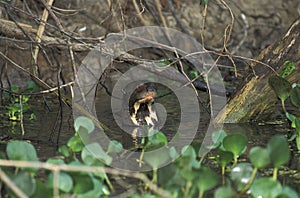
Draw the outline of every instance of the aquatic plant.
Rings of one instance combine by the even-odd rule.
[[[247,139],[244,135],[239,133],[227,135],[223,130],[213,132],[211,151],[205,160],[199,158],[197,153],[198,149],[197,144],[187,145],[179,151],[174,147],[169,147],[165,135],[159,131],[152,131],[145,142],[144,148],[143,165],[148,165],[152,167],[153,172],[137,173],[133,174],[108,168],[107,166],[114,162],[113,154],[119,154],[123,149],[122,144],[114,139],[109,143],[107,149],[103,149],[99,143],[83,144],[82,139],[94,130],[94,124],[88,117],[78,117],[74,125],[76,132],[67,143],[59,148],[60,157],[50,158],[44,163],[40,162],[33,145],[25,141],[11,141],[7,144],[6,155],[2,153],[2,159],[14,160],[10,163],[6,160],[0,160],[1,170],[16,187],[12,187],[4,181],[5,187],[3,193],[9,196],[19,195],[34,197],[49,197],[61,195],[83,197],[108,197],[115,189],[115,183],[110,180],[108,174],[122,175],[128,177],[136,177],[144,182],[144,189],[139,194],[135,193],[130,196],[135,198],[144,197],[204,197],[208,196],[221,197],[238,197],[244,194],[256,197],[285,197],[298,198],[297,193],[288,186],[283,186],[277,178],[278,169],[289,161],[290,157],[289,145],[287,139],[281,135],[273,136],[265,147],[252,147],[249,152],[249,162],[245,162],[245,156],[247,145]],[[269,169],[271,164],[274,176],[265,175],[261,177],[258,171]],[[161,148],[160,156],[154,155],[149,151]],[[170,158],[172,162],[163,167],[158,168]],[[47,169],[40,178],[41,169]],[[14,169],[9,168],[5,166],[19,167]],[[220,167],[223,173],[216,171]],[[152,181],[146,179],[152,177]],[[19,165],[18,161],[24,163]],[[220,181],[222,175],[222,183]]]

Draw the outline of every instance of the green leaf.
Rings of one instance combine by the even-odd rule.
[[[21,98],[22,100],[22,104],[23,102],[22,107],[25,107],[26,105],[26,108],[22,110],[25,111],[29,108],[28,107],[27,101],[28,102],[30,98],[30,96],[27,96],[23,95]]]
[[[295,117],[295,122],[294,120],[295,124],[295,127],[297,136],[299,136],[300,134],[300,118],[299,117]]]
[[[283,65],[283,69],[280,73],[280,75],[279,73],[280,77],[285,78],[291,74],[295,69],[296,68],[294,63],[290,61],[285,61]]]
[[[170,62],[167,58],[163,58],[161,59],[155,64],[159,67],[165,67],[169,65],[170,63]]]
[[[118,153],[122,151],[123,149],[123,147],[121,143],[115,140],[111,140],[113,141],[110,141],[107,151],[107,153]]]
[[[70,175],[66,173],[62,172],[59,172],[59,180],[58,189],[64,192],[70,192],[72,190],[73,186],[73,181]],[[48,178],[47,186],[51,188],[55,187],[53,185],[53,183],[54,176],[53,172],[51,172]]]
[[[204,4],[208,4],[208,0],[199,0],[200,5],[202,5],[204,2]]]
[[[29,119],[30,120],[36,120],[37,119],[35,114],[33,113],[31,113]]]
[[[240,134],[233,134],[226,136],[223,140],[223,146],[226,151],[229,151],[233,153],[234,157],[235,158],[236,158],[244,152],[247,144],[247,139],[244,135]]]
[[[287,112],[286,113],[286,117],[292,122],[291,127],[293,128],[297,127],[295,125],[295,121],[296,117],[293,115]]]
[[[298,151],[300,151],[300,135],[299,133],[296,137],[296,143]]]
[[[185,146],[184,146],[181,151],[182,156],[187,156],[194,159],[198,156],[197,155],[193,147],[189,145]]]
[[[71,156],[71,152],[67,146],[65,145],[61,145],[63,146],[59,147],[59,153],[63,155],[65,157],[70,157]]]
[[[232,152],[219,150],[218,154],[216,159],[218,163],[221,167],[224,167],[231,162],[232,162],[233,158],[233,154]]]
[[[79,152],[83,150],[81,149],[83,149],[85,145],[83,143],[80,136],[78,135],[74,135],[76,136],[71,137],[67,143],[67,145],[72,151],[73,152]]]
[[[280,183],[272,178],[261,178],[256,180],[255,180],[250,189],[251,192],[253,197],[259,197],[274,198],[282,192],[282,188]]]
[[[18,174],[13,176],[12,177],[12,182],[22,190],[26,195],[31,196],[35,192],[36,188],[36,183],[35,179],[27,172],[23,171]]]
[[[211,189],[217,185],[218,183],[218,177],[216,173],[208,168],[204,167],[201,167],[199,173],[198,172],[198,177],[196,181],[195,180],[195,185],[196,185],[200,192],[204,193],[206,191]]]
[[[18,85],[14,84],[13,85],[12,83],[10,88],[12,92],[16,92],[16,94],[19,90],[19,89]]]
[[[30,80],[29,80],[26,85],[26,90],[30,92],[33,92],[38,91],[38,87],[36,83],[34,81]]]
[[[32,198],[41,198],[39,197],[48,198],[53,198],[53,190],[49,188],[47,188],[47,186],[39,180],[36,180],[36,190],[32,196]]]
[[[92,178],[93,185],[93,189],[89,191],[82,194],[80,194],[77,196],[78,198],[95,197],[101,197],[102,194],[107,191],[107,189],[105,185],[104,185],[98,180],[94,178]],[[106,195],[110,195],[108,194],[106,193]]]
[[[213,145],[209,146],[208,145],[208,149],[212,149],[216,148],[220,146],[223,140],[227,135],[225,131],[223,130],[218,130],[220,131],[216,131],[212,133],[212,137]]]
[[[276,198],[299,198],[297,192],[290,188],[291,187],[285,186],[284,186],[282,190],[282,194],[281,192]]]
[[[214,194],[214,198],[232,198],[234,197],[234,193],[231,187],[227,186],[224,186],[220,187],[216,190]]]
[[[198,173],[199,172],[197,172],[193,169],[188,168],[190,167],[184,167],[182,171],[181,169],[180,175],[181,173],[181,177],[188,181],[192,181],[193,180],[197,177]]]
[[[291,101],[292,104],[299,109],[300,109],[300,87],[298,86],[297,86],[292,89],[290,97]]]
[[[72,176],[72,177],[74,181],[74,186],[73,190],[74,194],[82,194],[87,192],[93,189],[94,188],[93,184],[92,177],[87,174],[83,174],[77,173]]]
[[[83,116],[80,116],[76,118],[74,125],[75,131],[77,131],[77,133],[80,129],[80,127],[82,127],[86,129],[87,129],[88,133],[91,133],[94,129],[95,128],[94,125],[93,121],[87,117]]]
[[[159,148],[165,146],[163,145],[167,145],[168,141],[166,137],[162,132],[158,131],[156,131],[152,130],[149,134],[148,137],[148,141],[146,147],[145,145],[145,150],[148,151],[155,150]]]
[[[180,159],[180,163],[182,163],[182,165],[188,168],[193,168],[191,167],[198,168],[200,167],[200,164],[197,159],[197,155],[194,149],[191,145],[186,145],[188,146],[183,147],[181,153],[182,154]]]
[[[38,159],[35,148],[30,143],[23,141],[13,140],[15,141],[10,141],[7,145],[6,151],[7,153],[8,159],[13,160],[32,161],[38,161]]]
[[[2,151],[0,151],[0,159],[6,159],[6,154]],[[1,168],[2,168],[2,167],[1,166]]]
[[[176,150],[176,149],[173,145],[169,150],[169,154],[172,159],[173,160],[177,159],[180,155],[178,153]]]
[[[284,164],[288,162],[290,158],[290,151],[288,142],[286,138],[282,135],[276,135],[271,138],[267,145],[267,150],[268,150],[271,162],[274,167],[277,168]]]
[[[268,150],[264,148],[257,146],[258,147],[253,147],[250,151],[249,156],[251,163],[255,166],[253,167],[259,168],[263,168],[267,166],[270,162],[270,159]]]
[[[180,170],[176,167],[175,163],[171,163],[158,169],[158,184],[159,186],[163,186],[165,188],[169,185],[176,185],[176,182],[178,182],[173,180],[180,175]],[[181,177],[180,180],[180,181],[184,181]]]
[[[85,164],[89,165],[93,165],[98,162],[97,161],[97,160],[101,160],[102,161],[106,164],[108,165],[111,164],[112,160],[112,157],[108,155],[104,151],[101,146],[97,143],[92,143],[84,147],[84,148],[81,154],[81,157]]]
[[[161,165],[165,163],[170,159],[169,156],[169,151],[166,147],[162,147],[159,149],[159,153],[153,151],[145,152],[144,156],[144,160],[152,167],[155,169],[156,169]]]
[[[193,79],[199,77],[199,72],[197,70],[193,70],[191,71],[190,72],[190,77]]]
[[[269,84],[271,87],[275,92],[278,97],[283,101],[285,101],[289,96],[291,92],[292,88],[290,82],[283,78],[279,76],[271,76],[269,79]]]

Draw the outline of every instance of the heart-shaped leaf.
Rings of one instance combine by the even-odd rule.
[[[216,131],[212,133],[212,137],[213,145],[211,145],[206,148],[211,149],[212,149],[216,148],[220,146],[223,140],[227,135],[225,131],[223,130],[218,130],[220,131]]]
[[[70,192],[73,187],[73,181],[70,175],[66,173],[62,172],[60,172],[59,175],[58,189],[59,189],[64,192]],[[53,183],[54,175],[53,173],[49,173],[51,174],[49,175],[47,185],[48,183],[48,187],[53,188]]]
[[[91,133],[94,129],[95,128],[94,125],[93,121],[87,117],[83,116],[80,116],[76,118],[74,125],[75,131],[77,131],[77,133],[80,127],[85,127],[83,128],[87,129],[88,133]]]
[[[145,150],[147,150],[148,151],[157,149],[167,144],[168,142],[167,138],[166,137],[162,132],[158,131],[156,131],[152,130],[149,134],[148,139],[147,146],[146,144]]]
[[[22,190],[26,195],[30,196],[35,192],[36,188],[36,183],[35,179],[26,172],[21,172],[16,175],[12,176],[12,182]]]
[[[281,77],[276,75],[277,76],[271,76],[269,79],[269,84],[271,87],[275,92],[278,97],[283,101],[285,101],[289,96],[291,92],[292,88],[290,82],[285,79]]]
[[[145,152],[144,156],[144,160],[153,168],[156,169],[161,165],[168,161],[170,157],[169,156],[169,150],[165,147],[161,147],[159,150],[159,154],[157,151],[153,151]]]
[[[200,164],[197,159],[197,155],[194,148],[190,145],[189,145],[182,147],[181,154],[182,154],[180,160],[181,158],[180,162],[186,167],[191,168],[191,167],[198,168],[200,167]]]
[[[272,178],[261,178],[256,180],[255,180],[250,189],[253,197],[263,197],[270,198],[277,197],[282,191],[282,187],[280,183]]]
[[[23,141],[13,140],[15,141],[10,141],[7,145],[6,151],[7,153],[8,159],[13,160],[32,161],[38,161],[38,159],[35,148],[30,143]]]
[[[34,193],[31,197],[34,198],[38,198],[42,197],[47,198],[53,197],[53,189],[49,188],[48,188],[46,184],[39,180],[36,180],[36,189]]]
[[[232,162],[233,158],[233,154],[232,152],[219,150],[218,154],[216,159],[218,163],[221,167],[224,167],[231,162]]]
[[[227,136],[223,139],[223,146],[227,152],[228,151],[229,151],[233,153],[235,159],[245,151],[247,143],[247,137],[241,134],[232,134]]]
[[[268,150],[271,162],[275,169],[282,165],[288,162],[290,158],[290,151],[288,142],[286,138],[282,135],[276,135],[271,138],[267,145],[267,150]]]
[[[231,187],[227,186],[224,186],[220,187],[216,190],[214,194],[214,198],[232,198],[234,197],[234,193]]]
[[[267,166],[270,162],[270,159],[268,150],[264,148],[257,146],[258,147],[253,147],[250,151],[249,156],[251,163],[255,166],[253,167],[259,168],[263,168]]]
[[[218,184],[218,177],[216,173],[208,168],[204,167],[201,167],[199,172],[198,175],[199,175],[197,179],[195,184],[199,190],[200,192],[200,194],[202,194],[206,191],[209,190]]]
[[[111,140],[113,141],[110,141],[107,151],[107,153],[118,153],[122,151],[123,149],[123,147],[121,143],[115,140]]]
[[[102,161],[106,164],[108,165],[111,164],[112,160],[112,157],[107,154],[98,143],[92,143],[84,147],[84,148],[81,154],[81,157],[85,163],[85,164],[90,165],[95,165],[96,162],[97,164],[97,160],[101,160]]]
[[[299,109],[300,109],[300,87],[298,86],[297,86],[293,88],[291,92],[290,98],[293,105]]]

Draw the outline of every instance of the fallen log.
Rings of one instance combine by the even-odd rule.
[[[278,74],[283,69],[284,61],[291,61],[295,63],[296,67],[295,71],[286,79],[291,83],[298,82],[300,78],[300,19],[297,19],[290,27],[283,37],[278,41],[274,43],[260,53],[256,61],[253,61],[250,66],[252,71],[247,76],[243,84],[234,95],[223,110],[219,113],[215,119],[215,122],[220,123],[229,123],[248,122],[252,120],[269,120],[274,118],[276,107],[278,107],[278,99],[274,92],[269,85],[268,82],[269,77]]]

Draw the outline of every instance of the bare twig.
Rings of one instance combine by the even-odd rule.
[[[220,1],[229,11],[231,18],[231,23],[229,24],[228,25],[225,29],[224,34],[223,51],[227,52],[229,54],[228,57],[232,63],[234,67],[235,74],[237,77],[237,70],[236,65],[233,59],[232,58],[232,53],[229,53],[229,49],[228,51],[227,46],[230,40],[232,33],[234,22],[235,19],[233,13],[231,9],[228,5],[224,0],[220,0]]]
[[[224,50],[225,48],[227,52],[227,47],[226,47],[231,37],[232,33],[232,31],[235,19],[233,13],[231,9],[228,5],[224,0],[220,0],[221,3],[229,10],[231,17],[231,22],[228,26],[228,35],[226,30],[225,29],[225,33],[224,37],[225,35],[224,42]]]
[[[23,137],[25,134],[25,132],[23,122],[23,110],[22,99],[22,95],[19,95],[19,99],[20,111],[20,123],[22,135]]]
[[[48,11],[50,15],[53,19],[55,22],[55,23],[61,32],[64,32],[64,29],[60,22],[60,21],[56,16],[52,10],[52,2],[49,1],[47,4],[44,0],[40,0],[43,4],[44,5],[46,10]],[[51,3],[51,5],[49,4]],[[45,19],[44,21],[46,21]],[[43,21],[43,18],[42,19]]]
[[[139,18],[143,25],[147,26],[148,25],[149,25],[148,21],[146,21],[142,15],[143,11],[144,12],[145,9],[144,6],[142,11],[139,10],[139,7],[136,1],[137,0],[133,0],[133,4],[135,9],[137,13],[138,18]]]
[[[122,29],[124,32],[127,28],[125,21],[125,19],[122,6],[120,0],[117,0],[121,15],[122,27]]]
[[[0,166],[16,167],[21,168],[34,168],[45,169],[53,171],[60,171],[77,172],[98,173],[103,173],[122,176],[135,178],[140,180],[152,191],[162,197],[174,197],[167,191],[166,191],[159,187],[148,179],[146,175],[138,172],[133,172],[127,171],[111,168],[106,167],[84,166],[78,166],[62,164],[60,165],[41,162],[18,161],[10,160],[2,160],[1,158],[0,162]]]
[[[154,3],[159,15],[159,17],[164,27],[167,27],[167,24],[164,16],[163,15],[161,8],[161,5],[159,0],[154,0]]]
[[[0,179],[15,193],[18,197],[22,198],[26,198],[28,197],[20,188],[16,186],[14,182],[12,182],[12,180],[3,172],[1,168],[0,169]]]
[[[35,76],[27,70],[23,68],[19,65],[13,61],[1,52],[0,51],[0,56],[2,56],[5,60],[9,62],[15,67],[19,70],[20,70],[27,74],[31,76],[34,81],[40,86],[46,89],[51,89],[51,87],[46,83],[39,78]],[[71,99],[68,99],[68,97],[64,95],[62,95],[64,103],[68,105],[69,106],[71,106]],[[56,90],[53,92],[56,94],[58,94]]]
[[[174,52],[178,60],[180,66],[180,70],[182,71],[180,71],[184,76],[188,82],[192,82],[188,76],[184,71],[183,66],[178,54],[177,50],[175,48]],[[189,83],[192,87],[197,97],[198,97],[198,93],[193,83]]]
[[[245,14],[241,13],[240,15],[245,25],[243,29],[244,33],[243,37],[235,48],[235,49],[232,50],[231,53],[234,54],[237,52],[244,43],[245,42],[248,35],[248,31],[249,25],[247,18]]]
[[[37,35],[35,40],[38,44],[39,43],[41,42],[41,38],[44,32],[45,28],[45,22],[47,21],[48,17],[48,10],[45,8],[43,12],[42,19],[43,22],[41,22],[37,32]],[[34,64],[32,69],[33,73],[34,76],[38,76],[37,60],[39,51],[39,47],[37,44],[34,48],[33,56]],[[55,0],[49,0],[48,3],[49,6],[51,7],[54,1]]]
[[[59,176],[60,170],[55,168],[53,171],[53,196],[54,198],[58,198],[59,196]]]
[[[57,86],[50,89],[45,90],[37,92],[27,93],[17,93],[5,88],[0,87],[0,90],[10,93],[10,94],[18,96],[23,95],[40,95],[50,93],[55,91],[60,88],[60,89],[66,87],[71,87],[74,83],[75,82],[71,82],[64,84],[59,86],[59,87]]]
[[[203,16],[202,24],[200,33],[201,39],[201,43],[203,48],[204,48],[204,44],[205,46],[204,41],[204,35],[205,25],[207,10],[207,4],[205,3],[203,12],[202,16]]]

